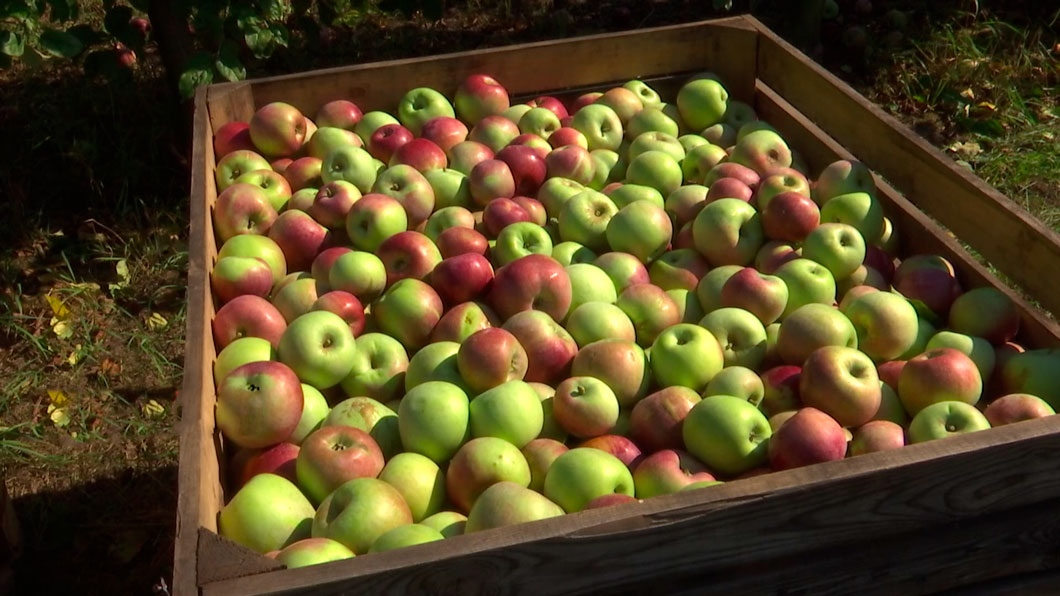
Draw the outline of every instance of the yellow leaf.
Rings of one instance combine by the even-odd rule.
[[[149,329],[155,330],[163,328],[168,325],[168,321],[160,313],[154,313],[146,320],[146,324]]]
[[[980,107],[984,108],[993,112],[996,108],[995,104],[990,103],[992,102],[983,101],[978,103],[977,106]]]
[[[73,334],[73,328],[68,322],[52,318],[52,330],[59,338],[64,339],[70,338]]]
[[[48,395],[52,405],[59,407],[63,406],[67,403],[68,399],[65,395],[61,390],[47,390]]]
[[[144,416],[148,418],[161,418],[165,413],[165,408],[155,400],[153,398],[141,406],[142,411]]]
[[[57,427],[64,427],[70,424],[70,417],[64,408],[55,407],[53,404],[48,409],[49,417]]]
[[[44,296],[52,311],[54,316],[61,319],[69,316],[70,312],[69,308],[67,308],[61,299],[49,293]]]
[[[75,366],[81,360],[82,356],[81,349],[82,351],[82,344],[76,344],[74,349],[67,358],[67,363],[71,366]]]
[[[961,96],[964,97],[968,99],[974,99],[975,96],[973,91],[969,88],[967,88],[961,92],[960,93]]]

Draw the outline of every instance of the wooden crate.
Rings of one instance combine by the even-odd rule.
[[[365,109],[391,109],[407,89],[423,85],[449,91],[466,75],[482,71],[498,77],[514,96],[603,88],[638,76],[670,90],[688,73],[710,69],[722,77],[733,96],[749,103],[803,155],[814,173],[835,159],[857,157],[877,172],[881,200],[900,231],[904,253],[941,253],[954,263],[965,286],[997,286],[1022,308],[1022,340],[1033,346],[1060,346],[1059,327],[970,256],[955,238],[960,237],[1046,309],[1060,313],[1055,271],[1060,265],[1060,237],[748,16],[705,22],[318,71],[200,88],[195,100],[187,343],[180,464],[180,489],[174,583],[177,594],[222,594],[380,592],[500,593],[718,591],[927,592],[1060,566],[1060,523],[1051,510],[1060,500],[1060,418],[1041,419],[941,441],[728,483],[720,486],[556,518],[315,567],[287,570],[216,535],[217,515],[225,500],[222,442],[214,424],[213,345],[210,321],[216,309],[207,277],[217,251],[209,213],[215,196],[212,133],[228,121],[249,119],[256,106],[282,99],[311,114],[328,99],[349,98]]]

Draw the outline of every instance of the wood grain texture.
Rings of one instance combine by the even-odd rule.
[[[994,287],[1010,298],[1019,308],[1021,315],[1021,340],[1034,347],[1060,346],[1060,326],[998,278],[970,254],[950,233],[921,211],[892,186],[877,176],[878,197],[898,230],[903,254],[938,254],[947,257],[958,271],[960,280],[965,288],[984,286]],[[845,148],[763,82],[759,81],[754,107],[761,117],[773,124],[791,144],[803,154],[815,174],[834,160],[860,158]],[[861,158],[871,169],[875,167],[873,162]]]
[[[920,209],[937,219],[986,258],[992,264],[1014,280],[1051,312],[1060,315],[1060,293],[1054,276],[1050,274],[1060,262],[1060,235],[966,169],[959,166],[906,126],[871,103],[839,79],[813,62],[759,23],[760,35],[757,76],[840,143],[872,165],[877,172],[906,194]]]
[[[928,544],[931,529],[1060,497],[1060,460],[1054,456],[1060,445],[1060,420],[1043,419],[941,441],[728,483],[720,486],[652,499],[641,503],[588,512],[312,568],[296,569],[204,585],[203,594],[339,594],[354,588],[367,593],[579,593],[617,591],[683,577],[726,576],[745,590],[762,588],[753,575],[740,580],[731,570],[789,558],[790,585],[819,582],[817,563],[799,555],[815,549],[842,548],[908,534],[929,532],[921,538]],[[961,557],[940,553],[956,569],[963,565]],[[899,569],[891,582],[903,580]]]
[[[295,105],[311,118],[322,104],[334,99],[349,99],[365,110],[393,110],[403,95],[411,88],[425,86],[450,94],[467,75],[488,72],[505,85],[512,97],[665,74],[711,69],[722,77],[735,97],[749,99],[753,93],[757,33],[744,18],[718,20],[463,52],[428,58],[418,58],[357,65],[261,79],[251,82],[255,104],[260,106],[273,101],[284,101]],[[244,82],[212,86],[218,94],[249,83]],[[214,122],[215,129],[225,122]]]

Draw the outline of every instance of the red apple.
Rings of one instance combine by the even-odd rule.
[[[448,154],[451,148],[460,143],[465,141],[469,133],[467,126],[458,119],[445,116],[440,116],[431,119],[424,123],[421,133],[421,137],[432,142]]]
[[[243,295],[235,298],[220,308],[214,318],[212,325],[215,343],[219,351],[231,342],[241,337],[259,337],[267,340],[276,347],[287,325],[282,314],[267,300],[261,297],[252,295]]]
[[[535,310],[526,310],[514,314],[504,322],[503,328],[513,334],[526,351],[528,362],[527,372],[524,379],[528,382],[538,382],[553,385],[564,379],[569,373],[572,362],[579,349],[573,337],[550,316],[543,312]]]
[[[484,207],[482,214],[482,221],[487,233],[494,238],[508,225],[519,222],[531,221],[531,215],[521,206],[510,198],[500,197],[492,200]]]
[[[519,312],[532,309],[540,310],[548,314],[555,320],[561,320],[565,317],[571,303],[571,282],[563,266],[549,256],[532,254],[515,260],[497,270],[492,289],[488,300],[504,320]]]
[[[324,426],[313,432],[303,441],[296,465],[299,486],[312,502],[320,503],[335,489],[346,482],[358,478],[375,478],[384,467],[384,457],[377,443],[366,431],[349,426]]]
[[[296,460],[300,451],[300,446],[287,442],[281,442],[253,455],[247,462],[244,468],[239,485],[244,485],[255,475],[265,473],[275,474],[284,477],[293,483],[297,484],[296,467]]]
[[[434,243],[425,235],[419,232],[411,231],[405,231],[391,236],[382,242],[375,253],[383,263],[387,273],[387,287],[398,281],[406,278],[425,279],[441,261],[441,255]]]
[[[633,441],[626,437],[614,434],[608,434],[591,438],[581,443],[578,447],[599,449],[616,457],[632,471],[638,467],[642,460],[642,451]]]
[[[319,223],[308,214],[299,210],[287,210],[280,214],[269,231],[269,236],[281,249],[287,262],[288,271],[304,271],[309,270],[314,260],[327,244],[329,232],[327,228]]]
[[[226,155],[235,151],[244,150],[257,151],[250,137],[249,126],[248,122],[234,121],[221,126],[214,134],[214,144],[215,158],[218,160]]]
[[[257,448],[272,446],[287,439],[297,426],[301,418],[304,404],[301,385],[296,374],[285,364],[275,361],[258,361],[245,364],[234,369],[225,377],[218,389],[215,417],[218,428],[224,436],[240,447]]]
[[[451,307],[436,324],[431,333],[431,342],[449,341],[459,343],[477,331],[493,326],[499,326],[500,322],[496,314],[485,304],[477,302],[466,302]]]
[[[465,302],[471,301],[487,293],[494,278],[494,272],[489,260],[480,254],[466,253],[457,256],[444,259],[434,268],[429,278],[429,282],[447,307]]]
[[[436,243],[443,258],[449,258],[463,254],[475,254],[484,255],[488,247],[488,239],[479,232],[470,228],[454,227],[445,230],[437,236]]]
[[[447,167],[448,159],[444,151],[433,142],[424,138],[415,138],[397,148],[388,161],[389,166],[402,164],[409,165],[422,173],[432,169],[442,169]]]
[[[479,394],[512,380],[523,380],[527,370],[527,353],[516,337],[511,333],[499,327],[489,327],[474,333],[463,341],[457,354],[457,364],[461,376],[475,393]]]
[[[398,149],[415,138],[410,130],[397,123],[390,123],[377,128],[368,141],[366,148],[373,157],[388,164],[392,157]]]
[[[647,396],[634,404],[630,418],[630,437],[649,454],[664,449],[683,449],[682,424],[689,411],[701,398],[694,390],[681,386],[670,386]]]
[[[351,331],[355,337],[359,336],[364,330],[366,322],[364,309],[359,299],[351,293],[339,290],[334,290],[319,296],[312,306],[310,310],[325,310],[338,315],[349,324]]]
[[[745,201],[750,202],[754,192],[744,181],[736,178],[720,178],[711,184],[706,196],[706,201],[709,202],[722,198],[736,198]]]
[[[509,166],[515,186],[514,195],[534,196],[545,179],[547,170],[545,159],[533,148],[523,145],[509,145],[496,153],[496,159],[504,162]]]
[[[816,203],[806,195],[792,191],[786,191],[772,197],[761,213],[762,225],[767,238],[795,243],[802,242],[811,231],[820,224],[820,210]]]
[[[769,439],[769,458],[772,469],[783,470],[829,461],[843,459],[847,451],[847,440],[844,430],[836,420],[816,408],[808,407],[801,409],[778,428]]]

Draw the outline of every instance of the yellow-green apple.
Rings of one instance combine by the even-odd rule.
[[[503,149],[514,139],[519,136],[520,132],[517,124],[505,116],[499,115],[492,115],[484,118],[474,125],[469,134],[468,139],[485,146],[495,154]]]
[[[633,79],[623,84],[623,87],[635,93],[644,106],[656,105],[662,102],[658,93],[647,84],[640,80]]]
[[[820,348],[811,353],[804,363],[799,379],[799,396],[804,405],[819,409],[832,417],[843,426],[856,427],[871,420],[880,407],[881,389],[875,366],[867,355],[853,348],[832,345]]]
[[[363,196],[350,207],[345,223],[347,234],[355,248],[360,250],[374,253],[383,241],[394,235],[408,230],[408,218],[403,206],[396,200],[383,194],[371,193]]]
[[[445,230],[453,227],[474,228],[475,224],[475,218],[471,211],[463,206],[447,206],[437,208],[428,219],[424,226],[423,233],[428,236],[431,240],[436,242],[439,235]]]
[[[901,356],[913,345],[917,338],[918,320],[916,312],[912,305],[900,294],[883,291],[867,292],[850,302],[844,312],[856,330],[858,337],[858,348],[875,361],[893,360]]]
[[[387,168],[380,173],[371,191],[389,196],[397,200],[405,209],[407,215],[409,228],[412,229],[426,221],[433,211],[435,206],[434,191],[427,179],[413,167],[401,163]]]
[[[353,205],[362,197],[361,192],[352,184],[342,180],[338,180],[322,185],[307,212],[320,224],[330,229],[344,229],[348,214]]]
[[[363,193],[369,192],[376,180],[378,172],[376,164],[370,154],[362,148],[346,145],[334,149],[324,157],[321,172],[321,180],[326,183],[338,180],[342,180],[352,183]]]
[[[750,132],[738,140],[730,157],[732,162],[749,167],[760,175],[765,175],[776,168],[789,168],[792,164],[792,154],[786,142],[775,131],[765,129]]]
[[[405,376],[405,387],[406,391],[421,384],[432,381],[443,381],[457,385],[466,392],[471,393],[471,389],[467,385],[460,373],[457,358],[460,345],[455,342],[447,341],[437,341],[428,344],[419,350],[410,358],[409,363]]]
[[[323,183],[321,177],[323,162],[322,158],[310,157],[307,156],[296,159],[284,170],[283,175],[292,193],[307,188],[319,188]],[[286,205],[290,198],[289,195],[287,199],[284,203]]]
[[[440,532],[433,528],[414,523],[396,527],[379,536],[372,544],[368,552],[373,553],[383,552],[431,542],[443,540],[444,536]]]
[[[702,277],[707,274],[710,269],[709,265],[699,253],[691,249],[676,249],[667,251],[652,261],[649,267],[650,282],[666,290],[679,289],[694,291]]]
[[[445,96],[433,89],[422,87],[409,90],[398,103],[397,115],[402,124],[416,135],[420,135],[425,123],[434,118],[443,116],[453,118],[455,114],[453,107]]]
[[[282,210],[291,197],[292,193],[291,185],[283,175],[271,169],[262,169],[246,173],[236,179],[235,184],[250,184],[258,187],[263,191],[270,205],[278,212]]]
[[[313,261],[329,242],[329,230],[304,211],[289,208],[278,216],[269,231],[269,238],[276,243],[281,250],[287,263],[286,270],[293,271],[305,271],[309,270]]]
[[[293,569],[347,559],[354,557],[353,551],[336,541],[326,538],[306,538],[293,543],[276,553],[274,558],[289,569]]]
[[[801,242],[817,228],[821,220],[820,212],[816,203],[803,194],[788,191],[780,193],[772,198],[765,207],[760,206],[763,229],[766,237],[770,239],[795,243]]]
[[[703,184],[708,187],[712,185],[718,180],[724,178],[734,178],[741,181],[753,190],[756,190],[761,181],[761,177],[758,172],[744,165],[729,161],[725,161],[718,164],[707,173],[704,179]]]
[[[878,290],[882,290],[886,291],[891,289],[890,284],[878,271],[871,267],[862,264],[849,275],[845,278],[837,281],[837,298],[841,304],[847,297],[851,289],[858,287],[865,286]],[[862,293],[865,290],[857,290]]]
[[[339,290],[334,290],[321,295],[311,306],[311,310],[325,310],[336,314],[349,324],[351,331],[355,337],[359,336],[364,330],[366,322],[363,305],[357,297],[350,293]]]
[[[494,278],[494,271],[489,261],[483,255],[472,253],[466,253],[442,260],[433,270],[429,276],[428,281],[438,294],[444,305],[451,306],[473,300],[487,292]]]
[[[923,409],[932,404],[944,401],[960,401],[974,406],[982,396],[983,384],[977,365],[969,356],[953,348],[937,348],[925,352],[909,359],[901,371],[897,389],[899,397],[907,412],[914,416]]]
[[[565,268],[571,283],[571,303],[567,315],[582,305],[593,302],[599,302],[613,304],[617,301],[617,293],[614,286],[606,272],[595,265],[588,263],[578,263],[570,265]]]
[[[952,265],[945,258],[938,255],[922,254],[911,256],[902,261],[897,268],[892,282],[894,289],[910,300],[917,308],[921,316],[932,316],[945,318],[952,304],[961,293],[961,288]]]
[[[635,491],[632,475],[626,465],[609,453],[597,449],[585,448],[575,448],[561,455],[553,462],[546,475],[544,486],[544,495],[562,507],[566,512],[571,513],[583,510],[589,502],[600,496],[617,493],[633,496]]]
[[[726,265],[747,265],[751,263],[764,240],[760,217],[756,210],[746,202],[731,197],[711,202],[700,211],[693,223],[693,240],[698,251],[715,267]]]
[[[722,116],[722,122],[726,123],[738,129],[747,124],[758,120],[758,117],[753,108],[749,105],[743,102],[737,101],[728,101],[725,112]]]
[[[617,150],[623,140],[623,125],[619,116],[612,108],[600,103],[594,103],[583,107],[574,114],[570,126],[582,133],[586,137],[589,150],[602,149]]]
[[[687,289],[671,289],[665,291],[674,301],[678,308],[681,323],[697,323],[705,316],[695,292]]]
[[[526,146],[535,150],[542,159],[546,158],[552,150],[552,146],[541,135],[530,133],[524,133],[511,140],[508,146]]]
[[[414,522],[418,523],[442,510],[446,500],[445,474],[434,461],[418,453],[404,452],[397,454],[388,460],[378,477],[398,490],[408,505]]]
[[[987,418],[974,406],[962,401],[940,401],[927,406],[918,412],[913,418],[907,430],[908,439],[910,444],[919,443],[937,439],[989,429],[991,425]]]
[[[605,271],[615,286],[616,291],[620,293],[632,285],[652,283],[648,269],[637,257],[628,253],[618,252],[608,252],[599,256],[593,261],[594,265]]]
[[[724,356],[722,347],[715,335],[705,327],[686,323],[678,323],[662,331],[652,343],[650,364],[653,377],[660,387],[679,385],[691,388],[697,392],[702,391],[713,377],[722,370]]]
[[[542,203],[549,217],[558,218],[561,211],[566,202],[571,198],[586,190],[586,187],[579,183],[566,178],[549,178],[541,185],[536,196],[538,201]]]
[[[476,532],[560,516],[564,514],[564,510],[558,505],[539,493],[514,482],[502,481],[492,485],[480,494],[468,515],[464,533],[470,534]]]
[[[710,187],[714,184],[706,182],[707,175],[714,167],[727,158],[725,149],[715,145],[707,143],[696,147],[689,151],[681,163],[682,174],[686,183],[703,185]]]
[[[905,430],[901,425],[889,420],[872,420],[854,430],[849,445],[849,456],[855,456],[870,453],[901,448],[905,446]]]
[[[422,525],[433,528],[443,535],[444,539],[459,535],[463,535],[467,521],[467,517],[461,513],[452,511],[445,510],[431,515],[419,522]]]
[[[720,121],[725,113],[729,97],[727,92],[720,82],[710,79],[695,79],[684,84],[677,93],[676,102],[682,119],[692,130],[702,130]]]
[[[373,317],[380,330],[396,338],[410,351],[415,351],[427,343],[432,329],[441,317],[444,309],[440,298],[433,288],[424,282],[413,278],[397,280],[372,306]]]
[[[683,135],[689,138],[684,142],[687,150],[690,144],[697,146],[706,142],[722,147],[729,147],[734,146],[737,140],[737,128],[724,122],[719,122],[704,129],[697,135]]]
[[[243,150],[255,151],[255,148],[249,132],[249,123],[242,121],[234,121],[225,124],[218,129],[214,134],[214,144],[215,156],[219,159],[234,151]]]
[[[734,178],[719,178],[711,184],[705,198],[708,203],[721,198],[736,198],[746,202],[750,202],[755,192],[741,180]],[[758,210],[763,211],[760,206]]]
[[[447,168],[448,160],[444,151],[437,145],[431,141],[424,138],[415,138],[397,148],[387,162],[388,166],[401,165],[408,165],[423,173],[430,170]]]
[[[459,346],[457,356],[457,363],[460,375],[476,395],[513,380],[522,380],[526,373],[528,361],[526,352],[515,336],[502,328],[488,327],[468,336]]]
[[[577,242],[598,253],[606,250],[608,246],[606,229],[613,216],[618,212],[618,208],[610,198],[599,192],[587,189],[569,198],[563,205],[558,216],[560,240]]]
[[[874,415],[872,420],[885,420],[893,422],[904,427],[908,425],[909,419],[908,413],[906,412],[896,391],[891,385],[881,380],[880,384],[881,388],[881,403],[880,407]]]
[[[644,107],[643,103],[636,93],[629,89],[622,87],[616,87],[610,89],[594,101],[595,104],[604,105],[612,109],[616,114],[623,125],[626,125],[632,117]]]
[[[313,304],[318,298],[317,283],[309,273],[303,272],[290,273],[284,280],[277,284],[273,291],[271,302],[281,313],[289,324],[295,319],[311,310]]]
[[[811,231],[805,238],[802,249],[803,257],[813,260],[828,268],[834,278],[838,280],[844,279],[856,270],[865,259],[865,243],[861,234],[852,226],[841,223],[822,223]]]
[[[474,166],[468,177],[470,192],[474,202],[480,207],[484,207],[491,201],[500,197],[510,198],[515,196],[516,185],[512,171],[507,163],[498,159],[488,159],[480,162]]]
[[[779,134],[776,128],[764,120],[754,120],[737,127],[737,141],[743,138],[750,133],[760,131],[769,131]]]
[[[712,395],[730,395],[745,399],[754,405],[760,406],[763,399],[765,390],[763,382],[759,376],[754,370],[741,366],[728,366],[719,371],[707,384],[702,393],[704,397]]]
[[[614,304],[603,302],[593,301],[581,305],[571,311],[565,323],[565,327],[581,348],[600,340],[614,338],[629,341],[635,341],[635,331],[632,322],[626,314]]]
[[[683,440],[687,450],[714,471],[726,476],[736,476],[760,466],[766,462],[768,457],[768,444],[772,431],[765,415],[749,402],[734,396],[717,395],[705,398],[692,407],[686,416],[682,425]]]
[[[606,434],[617,424],[619,413],[619,403],[615,394],[605,382],[595,377],[581,377],[575,376],[565,380],[556,387],[556,393],[553,399],[553,413],[556,420],[564,430],[577,438],[590,438]]]
[[[597,449],[608,453],[616,457],[632,471],[636,468],[644,455],[639,447],[630,439],[625,436],[617,434],[606,434],[590,438],[581,443],[576,447]]]
[[[815,184],[813,195],[818,204],[825,205],[831,198],[841,195],[852,193],[867,193],[871,195],[875,194],[875,183],[871,172],[862,162],[849,160],[840,160],[830,164],[822,171]]]
[[[384,459],[389,459],[402,449],[398,428],[397,413],[387,406],[372,398],[364,396],[358,396],[343,400],[332,408],[323,422],[322,427],[338,426],[353,427],[368,433],[382,452]]]
[[[739,265],[724,265],[710,270],[701,278],[696,288],[697,297],[704,313],[709,313],[723,306],[721,300],[721,292],[728,280],[738,272],[745,268]]]
[[[322,390],[335,386],[350,372],[351,361],[356,351],[355,340],[348,324],[336,314],[326,311],[313,311],[299,316],[288,325],[278,344],[278,354],[280,361],[288,365],[302,381]]]
[[[454,227],[445,230],[439,234],[436,240],[436,245],[444,259],[470,253],[484,255],[488,247],[488,240],[479,232],[470,228]]]
[[[517,123],[521,132],[537,135],[543,139],[547,139],[557,130],[561,128],[560,119],[554,112],[546,108],[540,107],[533,107],[524,113],[519,119]]]
[[[990,423],[992,427],[1038,418],[1054,415],[1055,411],[1049,403],[1039,397],[1024,393],[1013,393],[999,397],[984,408],[984,414]]]
[[[850,348],[858,348],[858,336],[857,331],[849,319],[834,307],[821,304],[811,303],[797,309],[784,319],[780,327],[777,343],[778,351],[783,363],[799,366],[817,349],[826,346],[840,346]]]
[[[452,147],[448,152],[450,169],[451,168],[469,176],[474,166],[483,161],[494,158],[495,152],[483,143],[472,141],[464,141]]]
[[[346,482],[355,478],[375,478],[384,467],[384,458],[380,448],[368,433],[360,429],[348,426],[324,426],[312,433],[303,441],[296,465],[299,486],[313,503],[320,503],[335,489]]]
[[[609,182],[615,182],[624,179],[626,163],[621,154],[613,150],[598,148],[590,151],[590,155],[593,160],[593,180],[585,186],[594,190],[602,190]],[[619,150],[623,150],[620,145]]]
[[[601,340],[588,344],[578,351],[571,364],[571,374],[578,377],[593,377],[601,380],[613,391],[620,404],[624,407],[630,407],[647,394],[651,379],[651,370],[644,350],[632,341],[612,338]]]
[[[674,222],[677,227],[682,227],[693,221],[700,211],[707,203],[708,187],[696,184],[686,184],[673,191],[665,198],[664,207],[674,218]]]
[[[543,413],[543,421],[541,433],[538,438],[547,438],[562,442],[567,440],[568,436],[566,432],[558,424],[554,419],[552,403],[555,394],[555,390],[553,386],[537,382],[527,383],[537,394],[541,402]]]
[[[488,300],[500,316],[505,320],[518,312],[534,309],[548,313],[554,320],[562,320],[568,312],[571,300],[571,282],[565,269],[548,255],[530,254],[505,265],[497,270]]]
[[[285,210],[294,210],[307,211],[311,205],[316,196],[319,186],[323,184],[322,180],[314,180],[314,185],[306,187],[294,192],[289,200],[284,207]]]
[[[763,385],[763,397],[759,407],[769,417],[785,411],[794,411],[801,407],[801,402],[799,398],[799,379],[801,372],[801,366],[781,365],[763,371],[760,377]]]
[[[242,487],[222,509],[218,518],[218,530],[221,535],[259,553],[278,550],[309,537],[314,513],[313,506],[294,483],[276,474],[258,474]]]
[[[482,211],[482,220],[483,226],[491,238],[496,238],[504,228],[515,223],[531,221],[531,216],[525,209],[511,198],[505,197],[499,197],[491,200],[487,203]]]
[[[223,380],[231,371],[240,366],[251,362],[275,360],[275,348],[265,339],[254,337],[243,337],[233,341],[222,349],[215,360],[213,369],[215,386],[219,388]]]
[[[257,149],[264,155],[272,157],[289,157],[302,148],[307,136],[307,121],[304,115],[292,105],[282,102],[273,102],[263,106],[256,111],[249,122],[250,137]]]
[[[407,392],[401,400],[398,412],[399,433],[405,450],[422,454],[440,465],[447,462],[470,437],[470,418],[469,401],[465,392],[457,385],[440,381],[432,381],[418,385]]]
[[[241,447],[256,448],[271,446],[287,439],[298,425],[304,405],[301,386],[296,375],[288,366],[276,361],[257,361],[241,365],[225,376],[218,388],[216,412],[217,425],[225,437]]]
[[[769,441],[769,459],[771,467],[778,471],[843,459],[847,451],[847,439],[844,429],[834,418],[814,407],[806,407],[800,409],[786,421],[776,429]]]
[[[755,193],[754,200],[759,211],[764,211],[775,196],[788,192],[793,192],[809,199],[811,193],[809,183],[804,175],[791,168],[779,168],[764,173]]]
[[[573,337],[548,314],[537,310],[525,310],[512,315],[504,324],[503,328],[515,336],[526,351],[528,363],[525,381],[554,384],[565,378],[569,372],[571,364],[578,351],[578,346]]]
[[[472,203],[469,180],[463,172],[450,168],[437,168],[425,171],[423,175],[432,188],[435,198],[435,209],[441,209],[455,206],[463,208],[470,207]]]
[[[374,254],[363,251],[351,251],[338,256],[333,263],[328,274],[327,282],[330,289],[344,291],[354,295],[364,303],[369,303],[381,294],[386,287],[387,275],[384,263]]]
[[[248,149],[242,149],[233,151],[219,158],[215,170],[215,178],[218,192],[222,192],[237,181],[243,175],[250,172],[264,169],[269,170],[273,168],[263,156],[256,152]]]
[[[337,147],[348,145],[361,147],[365,144],[353,131],[335,127],[322,126],[316,130],[306,143],[305,149],[308,156],[317,158],[322,160],[325,156]]]
[[[792,417],[798,412],[795,410],[788,410],[790,411],[785,411],[775,414],[768,418],[771,429],[775,432]]]
[[[671,241],[673,232],[671,220],[663,208],[648,201],[640,200],[630,203],[616,212],[607,224],[605,234],[607,242],[612,250],[632,254],[645,263],[649,263],[664,252]]]
[[[757,369],[765,357],[767,336],[763,323],[752,313],[744,309],[732,307],[723,307],[712,311],[704,316],[698,325],[708,330],[722,349],[724,366],[743,366],[748,368]],[[712,360],[711,376],[721,370],[721,365],[714,367]],[[705,382],[695,389],[700,390],[705,386]]]
[[[264,261],[251,257],[229,256],[217,261],[210,273],[211,281],[211,286],[220,303],[225,303],[241,295],[253,295],[263,297],[268,296],[273,284],[272,272]]]
[[[632,117],[626,127],[625,133],[629,139],[634,139],[647,132],[662,132],[676,137],[680,135],[682,130],[674,112],[671,107],[664,104],[647,106]]]
[[[242,295],[231,300],[222,306],[214,317],[212,324],[215,345],[221,350],[234,340],[244,337],[257,337],[267,340],[274,346],[278,344],[287,324],[282,314],[266,299],[253,295]]]
[[[480,437],[468,441],[453,455],[446,472],[446,488],[449,501],[461,511],[470,511],[478,497],[493,484],[506,481],[515,483],[523,487],[528,487],[531,479],[530,469],[526,459],[515,445],[497,437]]]
[[[524,103],[525,104],[516,104],[511,106],[500,115],[517,124],[525,114],[532,110],[536,106],[532,106]]]
[[[628,160],[633,160],[640,155],[648,151],[657,150],[669,155],[679,164],[685,157],[686,153],[684,147],[676,137],[663,132],[650,131],[641,134],[632,140],[627,151]]]
[[[410,130],[398,123],[381,125],[368,140],[365,147],[373,157],[388,164],[398,148],[413,140],[415,137]]]
[[[1025,351],[1007,356],[999,369],[1000,383],[1004,393],[1027,393],[1038,396],[1055,408],[1060,407],[1060,350],[1052,348]]]
[[[681,318],[676,302],[661,288],[649,283],[642,283],[629,286],[621,292],[616,303],[631,320],[636,330],[637,343],[643,347],[650,346],[662,331],[678,323]]]
[[[1020,323],[1019,311],[1012,299],[998,289],[990,287],[982,287],[969,290],[955,299],[950,308],[948,318],[950,328],[959,333],[981,337],[995,345],[1002,344],[1013,339],[1019,329]]]
[[[813,260],[806,258],[796,258],[781,265],[775,269],[774,274],[783,280],[788,289],[788,301],[781,318],[782,322],[800,307],[810,304],[833,305],[836,299],[836,285],[835,278],[827,267]]]
[[[480,74],[469,75],[457,88],[454,97],[454,104],[458,117],[466,123],[473,126],[485,117],[500,114],[510,106],[510,102],[507,90],[491,76]]]
[[[647,454],[664,449],[682,449],[684,445],[682,434],[682,424],[689,411],[701,398],[696,392],[686,387],[677,385],[664,388],[643,398],[634,405],[630,417],[630,436]]]
[[[528,384],[518,379],[513,379],[487,389],[472,399],[470,405],[471,432],[473,437],[494,437],[502,439],[520,448],[540,435],[544,422],[542,405],[538,393]]]
[[[408,278],[425,279],[442,260],[441,254],[433,242],[425,235],[419,232],[409,230],[392,235],[381,243],[375,253],[382,262],[386,271],[386,282],[388,287],[401,280]]]
[[[704,465],[687,452],[673,449],[664,449],[655,452],[641,460],[635,468],[633,474],[636,498],[643,499],[665,494],[671,494],[679,491],[691,483],[716,481],[714,477]]]
[[[553,149],[558,149],[569,145],[573,145],[588,150],[588,141],[584,134],[572,127],[565,126],[558,129],[549,136],[547,140]]]
[[[548,154],[545,160],[547,175],[548,179],[558,177],[573,180],[583,185],[591,183],[593,179],[594,165],[590,154],[587,149],[577,145],[566,145],[560,147]]]
[[[264,190],[253,184],[236,182],[220,193],[213,208],[214,229],[219,239],[223,242],[235,236],[247,234],[262,235],[266,234],[277,218],[276,210],[271,204]]]
[[[479,302],[465,302],[454,306],[447,310],[432,331],[431,338],[432,342],[448,341],[460,343],[468,337],[479,330],[500,324],[498,317],[488,306]]]
[[[821,223],[841,223],[849,225],[858,230],[867,244],[875,243],[881,236],[883,229],[883,214],[882,207],[878,200],[868,193],[850,193],[834,197],[821,207]]]
[[[378,538],[393,528],[413,523],[411,513],[400,492],[387,483],[376,478],[356,478],[343,484],[325,498],[317,509],[312,525],[312,536],[330,538],[343,544],[359,555],[366,553]]]
[[[729,276],[721,288],[719,305],[723,307],[737,307],[751,312],[766,326],[778,320],[785,309],[788,301],[788,290],[784,280],[777,276],[763,274],[751,267],[745,267]]]
[[[347,100],[338,99],[330,101],[321,106],[316,113],[315,123],[320,127],[334,127],[352,130],[363,117],[363,112],[356,104]]]
[[[376,131],[383,126],[393,124],[400,124],[398,120],[390,114],[382,111],[371,111],[363,114],[362,118],[354,126],[354,132],[364,141],[369,140]]]
[[[528,221],[523,221],[508,225],[499,234],[491,252],[493,261],[502,266],[531,254],[537,254],[551,257],[553,246],[551,238],[546,230],[538,224]]]
[[[561,455],[568,451],[568,447],[558,440],[548,438],[537,438],[526,444],[521,451],[528,463],[531,474],[530,489],[540,492],[543,490],[545,476],[552,463]]]

